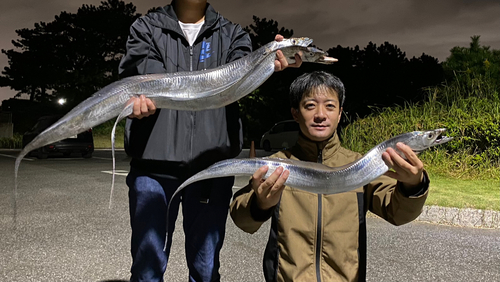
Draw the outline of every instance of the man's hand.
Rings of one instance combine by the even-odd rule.
[[[142,119],[143,117],[147,117],[155,113],[156,109],[156,107],[152,101],[148,98],[147,99],[144,95],[140,95],[140,97],[132,97],[127,104],[134,103],[133,108],[133,113],[127,117],[131,118],[135,118]]]
[[[302,62],[302,60],[299,54],[295,54],[295,63],[290,65],[288,63],[286,59],[281,50],[276,51],[275,68],[275,72],[281,71],[288,67],[292,67],[297,68],[301,66]],[[281,41],[285,38],[282,35],[278,34],[274,37],[276,41]]]
[[[393,169],[384,174],[395,179],[401,182],[406,190],[409,190],[418,186],[422,182],[423,178],[423,164],[417,156],[410,147],[402,143],[398,143],[396,146],[398,150],[402,152],[406,157],[407,160],[403,159],[394,149],[388,148],[382,155],[383,160],[390,169]]]
[[[263,210],[267,210],[277,205],[280,199],[282,193],[285,186],[284,184],[290,174],[288,170],[283,171],[283,167],[279,167],[265,180],[262,179],[266,174],[268,170],[268,166],[262,166],[253,174],[252,179],[252,188],[255,192],[258,207]]]

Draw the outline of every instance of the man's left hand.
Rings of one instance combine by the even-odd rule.
[[[299,54],[295,54],[295,63],[293,64],[288,64],[288,63],[285,57],[281,51],[282,50],[278,50],[276,53],[275,66],[275,72],[281,71],[288,67],[292,67],[297,68],[301,66],[302,62],[302,60]],[[276,41],[281,41],[285,38],[282,35],[278,34],[274,37]]]
[[[388,148],[382,155],[383,160],[390,170],[384,174],[399,181],[400,181],[405,189],[409,190],[418,186],[422,182],[423,178],[423,163],[413,151],[410,147],[402,143],[398,143],[396,146],[398,150],[402,152],[406,157],[407,160],[403,159],[393,148]]]

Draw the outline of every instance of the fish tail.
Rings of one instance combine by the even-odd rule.
[[[13,217],[14,227],[16,226],[17,218],[17,202],[18,178],[18,171],[20,164],[21,161],[26,154],[22,154],[22,151],[21,153],[17,158],[15,164],[14,184],[13,199]]]
[[[109,207],[107,208],[111,209],[112,203],[113,191],[114,193],[115,177],[116,164],[115,157],[115,134],[117,125],[121,120],[129,115],[133,113],[133,107],[134,103],[132,102],[125,107],[117,118],[112,129],[111,135],[112,157],[112,182],[109,201]]]
[[[209,177],[202,177],[206,175],[207,174],[201,174],[201,178],[199,174],[203,172],[199,172],[188,179],[178,187],[171,197],[167,206],[166,219],[166,228],[167,232],[166,237],[167,239],[168,237],[169,224],[171,224],[169,221],[170,211],[171,205],[175,196],[179,193],[187,186],[195,182],[197,182],[201,180],[211,178]],[[162,250],[166,251],[167,247],[168,240],[166,240],[165,242],[164,249]],[[210,170],[210,168],[207,169]]]
[[[20,153],[16,159],[15,163],[14,176],[14,181],[13,202],[14,222],[14,224],[17,220],[17,203],[18,177],[18,173],[20,165],[21,162],[30,150],[28,146],[27,145]]]

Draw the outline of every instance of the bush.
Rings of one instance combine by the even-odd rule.
[[[429,170],[452,177],[477,178],[500,178],[500,102],[498,98],[498,93],[486,93],[482,96],[478,97],[469,93],[457,92],[459,88],[455,86],[444,86],[428,89],[429,99],[423,103],[382,109],[366,118],[355,121],[347,126],[341,135],[344,145],[352,150],[364,153],[381,142],[402,133],[418,130],[427,130],[439,128],[447,128],[446,135],[454,137],[452,141],[425,151],[420,156]]]
[[[22,135],[15,133],[13,137],[11,138],[0,138],[0,148],[9,149],[18,149],[22,148]]]
[[[93,135],[96,136],[100,136],[104,135],[108,137],[109,139],[113,126],[116,121],[117,120],[114,119],[107,121],[93,128]],[[125,119],[120,121],[117,125],[116,132],[115,131],[116,136],[122,135],[124,134],[125,120]]]

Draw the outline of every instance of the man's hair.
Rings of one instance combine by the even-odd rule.
[[[345,98],[345,90],[344,85],[341,80],[337,77],[329,73],[322,71],[315,71],[310,73],[305,73],[300,76],[293,81],[290,87],[290,91],[289,95],[291,107],[295,109],[299,108],[300,101],[302,100],[303,96],[309,94],[313,91],[319,88],[331,89],[335,91],[338,95],[339,102],[341,108]]]

